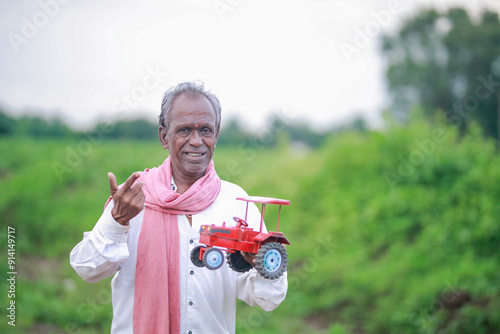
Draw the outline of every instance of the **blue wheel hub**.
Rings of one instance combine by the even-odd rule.
[[[217,268],[218,267],[222,264],[223,260],[223,256],[222,256],[221,252],[217,251],[211,251],[208,255],[207,253],[206,261],[207,265],[213,268]]]
[[[273,272],[277,271],[280,267],[282,262],[282,258],[281,254],[278,250],[274,249],[271,249],[265,254],[264,259],[264,265],[265,269],[269,272]]]

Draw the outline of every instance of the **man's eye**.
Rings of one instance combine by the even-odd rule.
[[[211,128],[205,127],[206,128],[202,128],[200,132],[202,133],[200,134],[207,136],[212,134],[213,132]]]
[[[186,135],[190,134],[191,130],[192,129],[186,128],[182,128],[178,130],[178,134],[182,135]]]

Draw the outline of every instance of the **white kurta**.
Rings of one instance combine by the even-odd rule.
[[[260,276],[255,269],[245,273],[238,273],[230,269],[226,262],[219,270],[211,270],[194,266],[190,259],[191,250],[198,245],[200,225],[209,224],[235,226],[234,216],[245,219],[246,202],[234,200],[238,197],[248,196],[243,189],[232,183],[222,181],[221,190],[215,202],[203,212],[192,216],[192,227],[184,215],[178,215],[178,221],[180,240],[180,287],[181,333],[235,333],[236,297],[253,306],[258,305],[268,312],[275,309],[285,297],[287,290],[287,273],[275,280],[266,279]],[[77,273],[87,282],[95,282],[114,275],[112,282],[113,320],[111,333],[132,333],[137,247],[144,211],[131,220],[129,226],[122,226],[114,220],[111,214],[113,204],[112,200],[91,232],[85,232],[83,240],[70,253],[70,263]],[[260,212],[254,204],[250,202],[247,221],[252,228],[259,231],[260,223]]]

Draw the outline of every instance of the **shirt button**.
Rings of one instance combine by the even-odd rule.
[[[193,275],[194,273],[193,269],[192,271],[191,269],[190,274]]]
[[[191,238],[190,243],[192,244],[194,242]]]
[[[192,306],[193,304],[193,302],[191,301],[189,301],[189,305]]]

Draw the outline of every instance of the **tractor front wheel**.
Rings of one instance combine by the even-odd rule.
[[[206,250],[203,256],[203,263],[208,269],[213,270],[219,269],[223,264],[224,260],[224,258],[223,254],[221,250],[217,248],[208,248],[210,249]]]
[[[257,254],[256,259],[256,265],[255,267],[260,274],[265,278],[270,279],[274,279],[280,277],[286,271],[288,259],[288,255],[284,246],[277,242],[270,242],[261,246]]]

